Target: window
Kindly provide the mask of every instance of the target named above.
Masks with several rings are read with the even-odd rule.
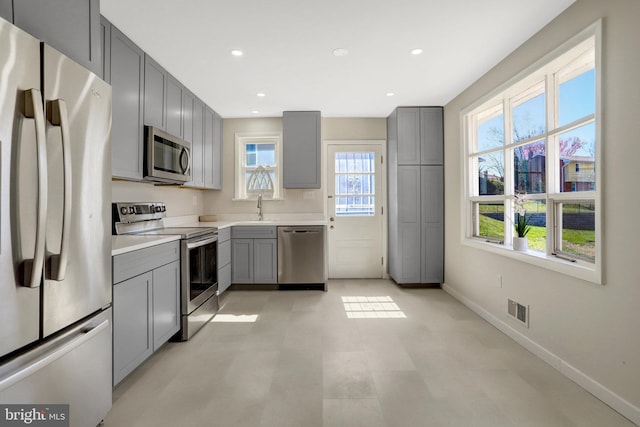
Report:
[[[337,152],[335,155],[335,216],[375,216],[375,152]]]
[[[235,138],[236,164],[235,189],[235,200],[255,199],[261,192],[264,198],[278,199],[281,195],[281,172],[280,168],[281,160],[281,133],[270,133],[250,134],[236,133]]]
[[[599,249],[601,243],[599,222],[600,196],[599,178],[601,142],[598,137],[598,109],[597,86],[600,26],[598,22],[483,100],[463,111],[462,116],[464,126],[465,186],[464,243],[516,257],[525,261],[599,283],[601,283]],[[525,207],[531,228],[528,235],[529,249],[524,255],[512,253],[512,247],[515,195],[525,195]]]

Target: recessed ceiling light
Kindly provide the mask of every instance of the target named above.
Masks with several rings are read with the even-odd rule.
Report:
[[[243,51],[238,49],[235,49],[231,51],[231,53],[232,55],[238,57],[243,56]]]
[[[414,48],[416,49],[413,49],[409,52],[413,55],[419,55],[423,53],[423,50],[419,48]]]
[[[253,109],[252,114],[258,114],[261,113],[257,110],[254,110]]]
[[[395,95],[395,93],[393,92],[388,92],[387,91],[386,96],[391,97]]]
[[[262,92],[259,92],[255,95],[258,97],[265,97],[266,95],[266,94]]]
[[[339,57],[343,57],[348,55],[348,50],[344,48],[337,48],[332,51],[333,55]]]

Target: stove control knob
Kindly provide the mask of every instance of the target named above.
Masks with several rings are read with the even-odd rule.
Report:
[[[155,212],[162,212],[162,206],[158,205],[159,206],[155,206]]]
[[[120,211],[122,215],[125,215],[129,213],[129,209],[126,207],[124,206],[120,208]]]
[[[135,214],[136,212],[136,211],[135,207],[131,206],[127,209],[129,209],[129,214]]]

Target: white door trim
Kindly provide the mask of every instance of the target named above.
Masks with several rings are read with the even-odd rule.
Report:
[[[383,156],[382,174],[381,176],[382,186],[381,190],[383,215],[382,222],[382,252],[384,261],[382,266],[383,278],[389,278],[388,273],[388,240],[387,199],[387,141],[385,140],[322,140],[322,176],[323,200],[324,198],[323,209],[324,217],[328,219],[329,215],[327,206],[327,202],[329,193],[327,183],[327,162],[329,157],[328,152],[330,145],[377,145],[382,148]]]

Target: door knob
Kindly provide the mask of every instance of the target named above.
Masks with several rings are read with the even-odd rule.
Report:
[[[330,229],[334,229],[335,228],[332,224],[330,227]]]
[[[334,217],[330,217],[329,221],[330,220],[331,221],[335,221],[335,218]]]

